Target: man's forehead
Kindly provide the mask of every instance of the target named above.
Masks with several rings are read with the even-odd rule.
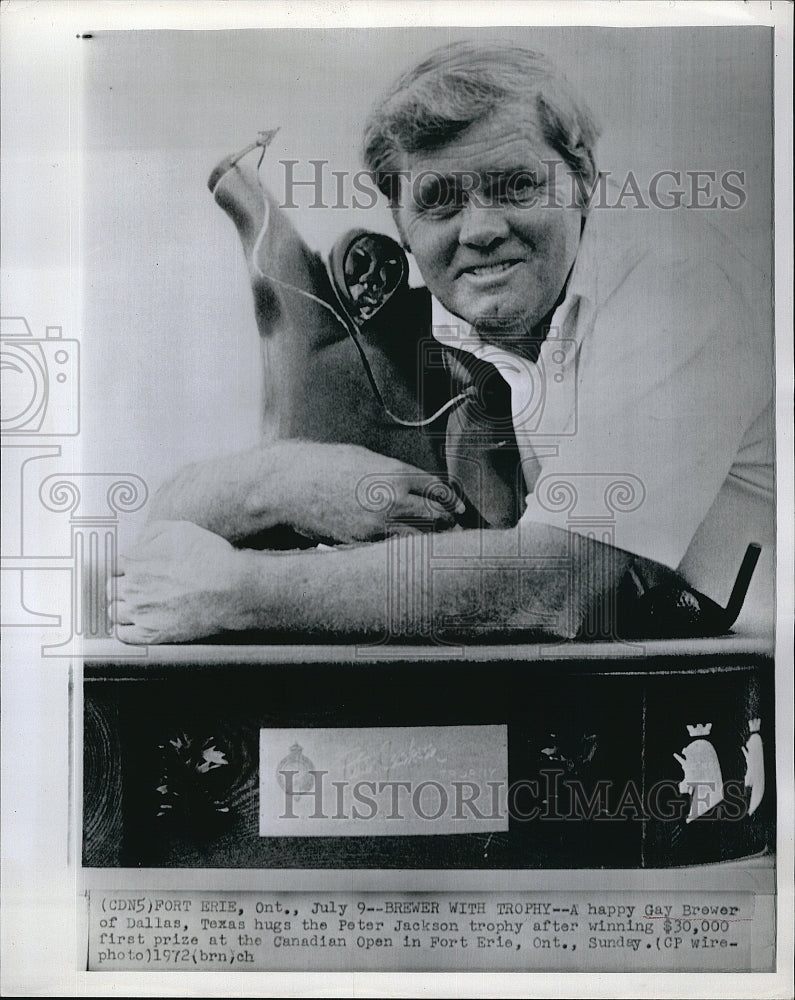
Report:
[[[404,168],[412,173],[425,169],[431,169],[442,174],[466,169],[483,173],[530,166],[543,161],[561,161],[561,156],[548,145],[534,116],[525,109],[514,108],[480,119],[445,145],[404,155]]]

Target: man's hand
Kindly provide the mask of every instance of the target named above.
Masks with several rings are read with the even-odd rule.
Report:
[[[236,544],[245,545],[246,540],[276,526],[286,525],[316,541],[344,543],[378,540],[389,535],[453,528],[456,513],[464,513],[464,506],[437,476],[355,445],[290,440],[268,444],[248,451],[188,466],[157,492],[152,504],[153,521],[190,521]]]
[[[438,477],[407,464],[354,445],[295,442],[290,496],[284,496],[283,505],[289,515],[289,524],[296,530],[315,540],[343,543],[380,540],[390,535],[418,534],[423,531],[449,529],[455,525],[455,513],[464,514],[464,505]],[[262,484],[265,490],[273,487]]]
[[[125,642],[142,644],[187,641],[232,629],[245,627],[242,603],[244,563],[241,554],[222,538],[187,522],[153,522],[147,527],[134,548],[127,554],[119,557],[119,567],[108,584],[109,614],[116,627],[118,637]]]

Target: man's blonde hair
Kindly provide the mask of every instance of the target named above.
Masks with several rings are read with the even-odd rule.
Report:
[[[442,46],[429,54],[417,65],[399,77],[373,109],[366,124],[363,143],[363,160],[379,188],[394,205],[398,196],[398,174],[405,155],[446,145],[469,127],[503,106],[526,106],[548,145],[559,153],[568,166],[588,184],[596,177],[594,147],[600,130],[587,106],[577,98],[565,77],[549,59],[533,50],[507,43],[460,42]]]

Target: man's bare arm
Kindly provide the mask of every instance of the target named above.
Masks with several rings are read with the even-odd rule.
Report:
[[[157,491],[150,508],[149,521],[188,521],[236,544],[276,526],[286,525],[312,539],[337,542],[361,541],[384,537],[384,510],[368,508],[356,491],[363,485],[381,479],[392,496],[389,518],[395,531],[424,520],[428,528],[453,527],[455,510],[461,513],[464,505],[455,502],[450,490],[431,475],[409,465],[357,446],[292,440],[270,443],[250,450],[187,466]],[[434,499],[436,492],[447,498],[442,503]]]
[[[290,472],[283,445],[273,445],[195,463],[184,467],[157,491],[149,506],[149,521],[189,521],[234,543],[263,530],[284,523],[284,501],[280,494]]]
[[[355,547],[320,557],[292,552],[275,566],[257,553],[247,553],[241,595],[251,627],[317,631],[378,632],[412,636],[455,629],[457,621],[484,631],[509,628],[532,629],[567,638],[577,635],[587,617],[614,591],[632,558],[626,553],[546,525],[526,524],[511,530],[462,531],[437,535],[393,538],[381,543]]]
[[[363,633],[418,637],[456,629],[456,619],[483,632],[519,628],[567,638],[575,636],[599,605],[606,607],[632,557],[623,552],[552,527],[526,523],[507,531],[462,531],[401,537],[321,554],[315,552],[276,554],[235,549],[223,540],[190,524],[152,524],[150,532],[121,562],[112,612],[121,639],[139,643],[185,641],[228,631],[258,629],[292,632]]]

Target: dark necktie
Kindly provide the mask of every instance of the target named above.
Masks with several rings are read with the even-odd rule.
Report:
[[[466,352],[450,349],[445,358],[458,392],[471,386],[476,390],[450,414],[447,422],[445,452],[448,473],[460,486],[471,509],[469,513],[470,524],[487,527],[502,528],[514,526],[524,511],[527,488],[513,426],[510,388],[493,364],[476,358]]]

